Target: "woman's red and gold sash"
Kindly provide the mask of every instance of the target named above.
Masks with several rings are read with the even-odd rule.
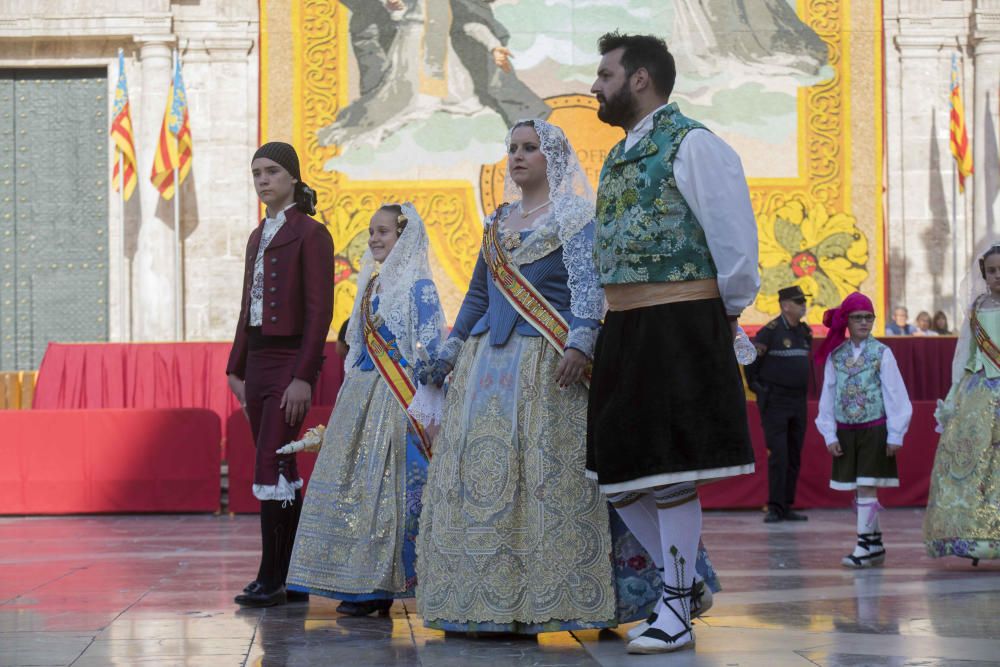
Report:
[[[560,355],[564,355],[569,333],[569,326],[565,319],[532,284],[519,271],[500,241],[498,230],[500,216],[498,211],[498,215],[494,216],[494,221],[485,227],[483,245],[485,261],[494,283],[513,308],[545,338]],[[589,386],[590,366],[584,372],[583,383]]]
[[[395,338],[388,340],[378,331],[382,324],[381,318],[371,312],[371,295],[378,275],[371,278],[363,294],[361,306],[361,314],[367,350],[381,376],[398,402],[417,436],[421,452],[428,461],[431,457],[431,445],[430,440],[423,426],[409,414],[408,408],[414,397],[417,389],[402,362],[403,358]]]

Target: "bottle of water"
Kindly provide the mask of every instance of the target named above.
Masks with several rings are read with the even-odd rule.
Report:
[[[754,362],[757,357],[757,350],[742,327],[738,326],[736,336],[733,344],[736,357],[740,364],[746,366]]]

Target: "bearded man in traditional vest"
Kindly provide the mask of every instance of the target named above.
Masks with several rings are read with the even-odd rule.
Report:
[[[595,259],[609,308],[595,351],[588,415],[587,475],[596,479],[629,528],[663,570],[664,596],[641,634],[628,644],[629,653],[663,653],[695,646],[690,620],[690,597],[702,520],[696,484],[754,472],[754,461],[747,424],[745,398],[733,346],[738,316],[754,299],[760,286],[756,225],[740,158],[724,141],[669,102],[676,75],[674,61],[664,41],[654,36],[608,34],[599,40],[602,59],[591,92],[597,96],[601,121],[625,129],[626,137],[611,150],[603,166],[597,195]]]

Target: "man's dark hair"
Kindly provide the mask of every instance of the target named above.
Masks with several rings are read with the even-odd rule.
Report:
[[[621,60],[626,76],[630,77],[640,68],[646,69],[657,91],[668,97],[672,92],[676,77],[676,69],[674,59],[664,40],[652,35],[635,35],[623,34],[615,31],[604,34],[599,40],[599,51],[602,56],[619,48],[624,48]]]

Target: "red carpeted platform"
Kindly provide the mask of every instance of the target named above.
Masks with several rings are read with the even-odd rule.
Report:
[[[194,342],[190,343],[121,343],[49,344],[39,370],[33,405],[37,409],[136,408],[203,408],[213,411],[223,425],[239,406],[228,387],[225,371],[232,344],[225,342]],[[343,377],[342,362],[336,352],[335,343],[330,342],[325,349],[326,359],[313,396],[314,405],[333,405]]]
[[[220,498],[220,468],[219,445],[222,424],[213,412],[203,409],[104,409],[100,410],[36,410],[0,411],[0,454],[5,465],[0,466],[0,514],[124,513],[129,512],[217,512]]]

